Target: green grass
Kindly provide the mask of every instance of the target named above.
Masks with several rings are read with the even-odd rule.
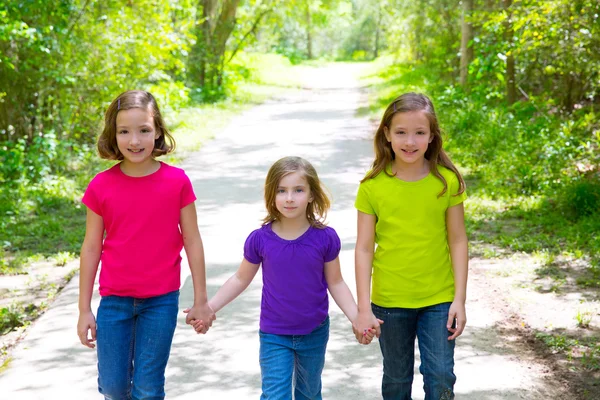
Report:
[[[58,176],[49,175],[40,182],[35,183],[26,181],[17,184],[0,186],[0,275],[26,273],[25,266],[33,260],[50,259],[57,265],[63,265],[78,254],[85,232],[85,208],[80,201],[87,184],[95,174],[111,166],[112,162],[99,159],[95,153],[95,149],[92,145],[87,151],[79,154],[69,163],[71,167]],[[314,67],[305,65],[293,66],[284,57],[273,55],[239,54],[235,59],[249,70],[247,79],[234,85],[229,98],[214,104],[200,104],[166,113],[166,120],[177,143],[176,152],[160,159],[172,164],[180,163],[190,152],[196,151],[217,132],[227,125],[234,116],[280,92],[301,86],[303,77]],[[161,107],[168,110],[167,106]]]
[[[543,170],[529,170],[530,166],[545,168],[544,162],[535,162],[527,158],[532,153],[531,146],[543,146],[546,138],[535,136],[537,132],[550,132],[567,124],[556,120],[539,118],[534,120],[537,125],[530,127],[529,118],[520,122],[519,118],[531,117],[527,108],[536,108],[535,104],[520,104],[517,110],[508,110],[501,105],[491,106],[474,94],[469,95],[450,85],[444,86],[443,79],[436,79],[426,67],[406,63],[388,56],[380,58],[366,69],[362,80],[369,93],[369,106],[361,109],[359,113],[379,122],[386,106],[397,96],[408,91],[422,92],[430,96],[435,105],[442,130],[446,132],[444,145],[466,180],[468,197],[465,203],[467,232],[471,242],[490,244],[508,252],[526,252],[545,259],[537,272],[540,278],[549,275],[557,278],[557,282],[564,278],[565,272],[553,262],[556,258],[565,254],[585,260],[588,266],[583,276],[576,276],[578,285],[588,287],[600,287],[600,180],[562,175],[562,180],[548,183],[539,178],[534,182],[518,179],[517,172],[531,177],[542,174]],[[521,143],[507,150],[502,139],[518,133]],[[498,250],[478,246],[482,257],[491,258],[498,256]],[[574,125],[583,124],[587,117],[573,115],[572,119],[581,118]],[[572,165],[565,164],[562,171],[572,170]],[[505,159],[509,156],[523,158],[516,161]],[[487,154],[497,157],[488,161]],[[556,144],[548,140],[548,145]],[[511,172],[513,166],[516,172]]]

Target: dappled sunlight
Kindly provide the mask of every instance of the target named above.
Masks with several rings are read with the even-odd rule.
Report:
[[[359,183],[372,163],[372,123],[366,118],[353,116],[360,103],[360,95],[353,82],[346,82],[355,67],[342,66],[342,74],[335,66],[327,70],[323,79],[314,83],[318,90],[298,90],[240,114],[221,132],[198,152],[190,155],[181,166],[189,175],[197,197],[198,222],[205,250],[207,287],[209,298],[237,270],[243,257],[243,247],[248,234],[259,227],[265,214],[263,195],[264,180],[269,167],[280,157],[293,155],[304,157],[314,165],[334,200],[327,221],[338,233],[342,242],[340,256],[343,278],[355,295],[354,248],[356,237],[356,213],[354,202]],[[236,299],[219,312],[213,326],[206,335],[198,335],[186,324],[183,309],[193,304],[193,288],[187,261],[183,252],[179,317],[166,374],[166,393],[172,399],[193,399],[208,397],[230,400],[259,398],[261,384],[258,358],[259,340],[258,335],[262,280],[260,270],[248,288]],[[66,288],[53,307],[33,328],[25,345],[19,348],[10,368],[0,376],[0,384],[12,400],[24,393],[42,398],[62,398],[64,387],[68,387],[81,398],[98,398],[96,386],[96,353],[79,345],[75,329],[77,314],[77,282],[75,278]],[[497,309],[488,307],[494,293],[474,292],[470,286],[468,305],[469,323],[456,348],[456,393],[461,398],[480,400],[519,398],[544,398],[538,388],[546,373],[526,355],[516,356],[507,339],[499,335],[496,323],[504,317]],[[330,298],[331,329],[323,380],[323,396],[328,399],[359,400],[379,398],[382,373],[381,354],[377,340],[367,347],[356,343],[349,321]],[[466,202],[468,215],[476,207],[501,212],[501,204],[490,199]],[[417,350],[412,398],[424,399]],[[98,295],[95,291],[93,309],[98,307]]]

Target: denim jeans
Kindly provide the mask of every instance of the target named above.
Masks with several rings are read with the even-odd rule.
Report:
[[[448,341],[449,332],[446,327],[450,303],[444,303],[417,309],[395,308],[385,308],[372,304],[372,309],[375,316],[385,322],[381,326],[380,346],[383,357],[383,371],[382,390],[383,400],[410,400],[413,379],[415,336],[418,340],[421,359],[420,371],[424,379],[425,400],[449,400],[454,399],[453,389],[456,378],[453,371],[454,363],[454,352],[455,340]]]
[[[165,371],[170,352],[174,332],[177,322],[179,290],[163,295],[144,299],[115,296],[105,296],[101,300],[97,315],[97,348],[99,376],[98,381],[99,392],[110,400],[133,399],[155,400],[164,398]]]
[[[327,317],[317,328],[307,335],[285,335],[271,334],[259,331],[260,343],[260,362],[262,381],[262,391],[261,400],[292,400],[292,389],[296,400],[321,400],[321,375],[324,365],[326,348],[329,337],[329,317]]]

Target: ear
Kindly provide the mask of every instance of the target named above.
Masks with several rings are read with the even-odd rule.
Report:
[[[428,142],[429,144],[432,143],[432,142],[434,138],[434,137],[435,136],[431,135],[429,141]]]
[[[155,134],[155,140],[159,139],[162,135],[160,131],[157,130]]]
[[[391,142],[390,133],[388,127],[384,126],[384,133],[385,137],[388,142]]]

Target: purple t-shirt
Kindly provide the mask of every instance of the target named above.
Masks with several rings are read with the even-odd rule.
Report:
[[[328,316],[328,303],[327,284],[324,273],[324,264],[333,260],[338,256],[341,246],[340,239],[333,228],[327,227],[320,229],[311,226],[304,234],[293,240],[287,240],[280,237],[272,231],[270,223],[252,232],[245,241],[244,252],[245,259],[254,264],[262,264],[263,285],[261,305],[260,326],[261,331],[272,334],[293,335],[303,335],[311,333]]]

